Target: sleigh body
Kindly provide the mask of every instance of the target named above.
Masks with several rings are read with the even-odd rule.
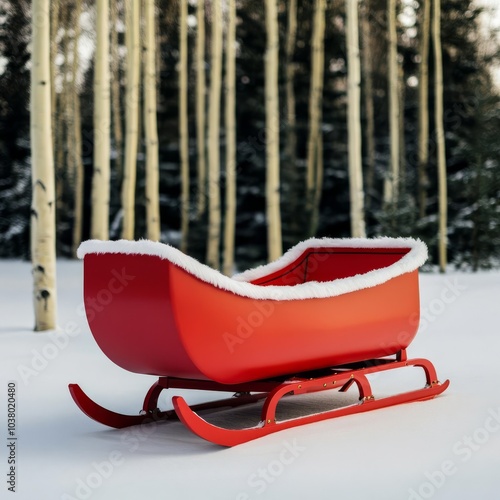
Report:
[[[157,393],[165,388],[182,387],[236,391],[248,397],[255,391],[259,395],[282,391],[290,393],[290,383],[298,383],[305,392],[308,378],[301,375],[312,372],[345,390],[356,381],[363,401],[375,404],[365,374],[394,367],[394,363],[422,365],[428,379],[425,389],[433,390],[418,395],[417,399],[426,399],[445,389],[447,384],[438,384],[432,365],[426,360],[408,363],[405,351],[417,333],[419,317],[419,293],[418,268],[426,260],[427,252],[424,244],[414,239],[313,239],[300,243],[275,262],[229,278],[166,245],[146,241],[84,242],[78,253],[84,260],[84,293],[87,318],[94,338],[107,357],[127,371],[158,376],[158,382],[147,397],[143,408],[147,413],[156,412]],[[92,417],[112,425],[109,412],[89,401],[78,386],[71,386],[73,396],[81,408]],[[183,401],[174,397],[174,406],[185,424],[199,434],[187,417],[192,412]],[[235,444],[239,441],[222,439],[212,439],[221,444]],[[125,423],[116,417],[114,424]],[[263,421],[274,420],[265,415]]]

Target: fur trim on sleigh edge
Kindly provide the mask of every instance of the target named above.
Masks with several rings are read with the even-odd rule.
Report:
[[[396,238],[383,237],[374,239],[356,238],[333,239],[329,238],[313,238],[300,242],[275,261],[246,271],[231,278],[187,255],[167,244],[147,240],[131,241],[125,240],[111,241],[89,240],[81,243],[76,255],[81,259],[87,254],[93,253],[100,254],[106,253],[146,255],[151,255],[167,260],[200,279],[216,287],[243,296],[258,300],[268,299],[275,300],[294,300],[332,297],[379,285],[391,279],[419,268],[427,260],[427,246],[420,240],[409,238]],[[320,247],[355,248],[410,248],[410,252],[390,266],[354,276],[326,282],[308,282],[292,286],[259,286],[248,282],[279,270],[298,258],[306,249]]]

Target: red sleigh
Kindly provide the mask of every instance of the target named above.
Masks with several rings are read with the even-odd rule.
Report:
[[[425,244],[414,239],[310,239],[295,246],[277,261],[229,278],[185,255],[171,246],[148,241],[87,241],[80,246],[79,255],[84,261],[84,292],[87,317],[94,338],[103,351],[113,362],[127,370],[159,377],[146,395],[141,413],[137,415],[122,415],[103,408],[93,401],[75,383],[69,386],[73,398],[82,411],[95,420],[112,427],[119,428],[156,420],[179,418],[193,433],[220,445],[231,446],[291,427],[407,402],[433,398],[448,388],[449,382],[439,383],[433,364],[425,359],[407,359],[406,349],[416,335],[419,317],[418,269],[428,256]],[[346,391],[353,385],[359,390],[359,403],[287,420],[276,420],[277,406],[282,397],[322,391]],[[408,366],[422,367],[427,381],[422,388],[380,398],[373,394],[367,375]],[[226,429],[211,424],[199,415],[202,410],[253,403],[265,397],[260,421],[252,428]],[[173,396],[174,410],[160,411],[157,397],[167,388],[195,389],[236,393],[234,397],[190,407],[182,397]]]

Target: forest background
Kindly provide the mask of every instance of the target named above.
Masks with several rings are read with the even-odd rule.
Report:
[[[204,115],[201,128],[206,143],[210,118],[214,116],[213,87],[216,82],[212,52],[218,34],[223,34],[223,55],[230,44],[234,48],[235,94],[234,106],[236,147],[234,166],[236,211],[233,270],[242,270],[269,260],[266,178],[269,171],[269,127],[266,123],[266,45],[270,28],[266,23],[266,1],[242,0],[235,1],[235,42],[228,44],[228,2],[203,2],[202,18],[198,1],[155,1],[157,118],[159,173],[160,240],[178,246],[191,255],[218,268],[226,250],[223,236],[218,241],[221,256],[211,263],[208,255],[210,187],[200,174],[199,158],[210,160],[200,140],[200,116]],[[349,237],[351,228],[348,111],[348,45],[346,39],[346,3],[342,0],[279,1],[277,5],[278,76],[276,88],[279,110],[279,196],[283,251],[308,236]],[[361,80],[361,128],[364,217],[367,236],[410,236],[422,238],[430,248],[430,266],[438,265],[439,203],[435,70],[433,39],[424,20],[425,1],[412,0],[394,1],[397,43],[398,159],[397,194],[387,201],[387,181],[394,182],[391,172],[393,138],[390,119],[391,75],[389,64],[392,0],[364,0],[358,3]],[[448,263],[471,270],[500,267],[500,95],[498,76],[500,57],[497,17],[488,5],[466,0],[442,0],[440,15],[443,80],[443,119],[446,166]],[[85,0],[51,1],[51,29],[52,117],[56,196],[57,255],[74,258],[77,245],[92,235],[92,183],[96,153],[94,80],[97,14],[95,1]],[[25,0],[0,0],[0,258],[30,258],[31,179],[30,106],[31,2]],[[130,107],[127,94],[126,2],[110,1],[109,29],[112,114],[110,144],[109,239],[122,238],[124,222],[123,196],[126,114]],[[229,59],[221,55],[219,116],[217,189],[220,200],[221,225],[226,224],[229,179],[225,166],[229,131],[224,116],[229,105],[224,81]],[[137,144],[133,238],[146,237],[146,142],[142,131]],[[422,102],[422,40],[428,39],[428,94]],[[426,155],[422,156],[420,114],[425,107],[429,119]],[[138,129],[143,130],[144,83],[139,84]],[[200,115],[197,88],[201,67],[205,84],[203,110]],[[319,113],[311,113],[312,89],[320,92]],[[310,201],[309,168],[314,163],[314,200]],[[319,41],[323,41],[320,65],[313,68]],[[81,134],[81,154],[75,146],[75,129]],[[318,125],[312,154],[311,129]],[[204,49],[203,65],[197,63],[201,45]],[[214,23],[216,9],[222,17]]]

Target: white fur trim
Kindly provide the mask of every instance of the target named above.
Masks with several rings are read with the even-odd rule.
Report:
[[[226,276],[169,245],[148,240],[132,241],[125,240],[113,241],[87,240],[78,247],[77,256],[81,258],[90,253],[115,253],[157,256],[170,262],[202,280],[217,287],[239,295],[255,299],[290,300],[331,297],[379,285],[393,278],[417,269],[427,260],[427,247],[422,241],[409,238],[384,238],[373,239],[355,238],[337,239],[325,238],[319,239],[313,238],[300,242],[275,261],[246,271],[231,278]],[[411,248],[409,252],[392,265],[354,276],[326,282],[308,282],[291,286],[259,286],[248,282],[279,270],[295,260],[307,249],[320,247],[347,248]]]

